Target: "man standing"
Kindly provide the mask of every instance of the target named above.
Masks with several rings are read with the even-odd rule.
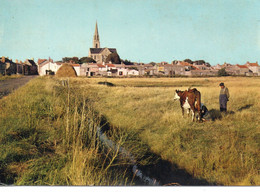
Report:
[[[224,86],[224,83],[220,83],[219,85],[221,88],[219,97],[220,111],[222,112],[226,112],[227,110],[227,101],[229,101],[229,92],[228,88]]]

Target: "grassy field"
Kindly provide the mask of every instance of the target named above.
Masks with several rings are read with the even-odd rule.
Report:
[[[62,86],[61,79],[49,78],[36,78],[28,84],[0,101],[0,123],[1,127],[0,140],[0,181],[4,183],[13,183],[17,185],[135,185],[133,177],[129,172],[126,160],[116,153],[104,149],[95,136],[97,126],[101,120],[101,116],[109,122],[112,129],[110,137],[132,152],[137,158],[139,164],[145,165],[153,163],[154,158],[148,157],[149,152],[172,164],[186,171],[195,178],[219,185],[260,185],[259,171],[260,111],[259,95],[260,85],[260,78],[233,77],[217,78],[125,78],[121,79],[107,78],[70,78],[68,87]],[[174,89],[184,90],[190,87],[195,87],[202,93],[202,101],[210,111],[215,120],[202,123],[192,122],[191,117],[182,119],[179,101],[173,102]],[[225,82],[231,95],[228,105],[228,114],[224,115],[219,112],[218,98],[220,82]],[[98,82],[109,82],[116,86],[106,86]],[[173,165],[170,169],[177,169]]]
[[[63,86],[60,80],[46,77],[48,78],[38,78],[33,80],[25,86],[15,91],[11,94],[0,101],[0,183],[19,185],[128,185],[133,184],[133,176],[127,172],[127,162],[116,153],[105,149],[100,143],[96,136],[97,125],[99,125],[100,118],[93,109],[92,103],[87,97],[88,87],[81,91],[74,86]]]
[[[95,95],[95,108],[99,111],[107,118],[110,123],[123,129],[136,132],[143,142],[147,144],[155,154],[157,154],[163,159],[173,163],[186,170],[194,177],[207,180],[208,182],[220,185],[260,185],[259,168],[260,115],[260,100],[260,78],[226,77],[224,78],[180,78],[172,79],[168,78],[116,79],[88,79],[74,80],[84,88],[84,84],[90,84]],[[190,118],[182,118],[180,106],[179,102],[173,102],[173,96],[175,89],[185,90],[190,87],[196,87],[201,93],[202,97],[202,101],[210,111],[215,120],[202,123],[193,123]],[[225,82],[230,92],[231,97],[228,103],[228,114],[224,115],[219,112],[218,96],[220,88],[218,86],[220,82]],[[97,84],[101,81],[107,81],[117,86],[111,87]]]

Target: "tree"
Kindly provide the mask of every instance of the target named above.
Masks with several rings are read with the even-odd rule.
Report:
[[[148,63],[154,66],[157,64],[154,62],[152,62]]]
[[[186,59],[183,61],[191,64],[193,64],[193,61],[190,59]]]
[[[218,76],[228,76],[228,74],[225,69],[226,68],[223,68],[218,71]]]
[[[205,61],[203,60],[198,60],[194,62],[197,64],[195,65],[201,65],[205,64]]]
[[[80,64],[85,63],[96,63],[96,62],[93,58],[89,57],[83,57],[81,58],[80,58],[78,63]]]
[[[129,60],[125,59],[127,60],[122,60],[125,65],[133,65],[134,63]]]
[[[64,57],[66,58],[62,58],[62,61],[65,63],[70,63],[70,62],[74,63],[78,63],[79,60],[78,57]]]
[[[112,52],[109,56],[108,54],[108,57],[107,57],[105,62],[107,63],[111,62],[115,64],[120,64],[121,62],[121,60],[119,56],[115,51],[113,54]]]

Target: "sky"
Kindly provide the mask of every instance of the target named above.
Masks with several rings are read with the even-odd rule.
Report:
[[[51,58],[55,60],[60,60],[64,57],[87,57],[89,50],[92,46],[96,23],[97,21],[101,47],[116,48],[121,59],[146,63],[189,59],[194,60],[204,60],[212,65],[227,63],[236,64],[244,64],[248,61],[253,62],[260,61],[260,0],[0,0],[0,56],[5,56],[13,59],[24,60],[28,58]]]

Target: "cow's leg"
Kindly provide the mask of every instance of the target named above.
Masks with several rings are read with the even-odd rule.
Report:
[[[195,110],[196,111],[194,106],[192,105],[191,104],[192,117],[192,121],[194,121],[195,114]]]
[[[190,112],[190,108],[188,108],[187,110],[187,114],[189,117]]]
[[[182,116],[184,119],[184,108],[182,106]]]
[[[201,119],[201,114],[202,113],[198,112],[198,121],[202,120]]]
[[[191,109],[192,113],[192,121],[194,121],[195,112],[192,110]]]

